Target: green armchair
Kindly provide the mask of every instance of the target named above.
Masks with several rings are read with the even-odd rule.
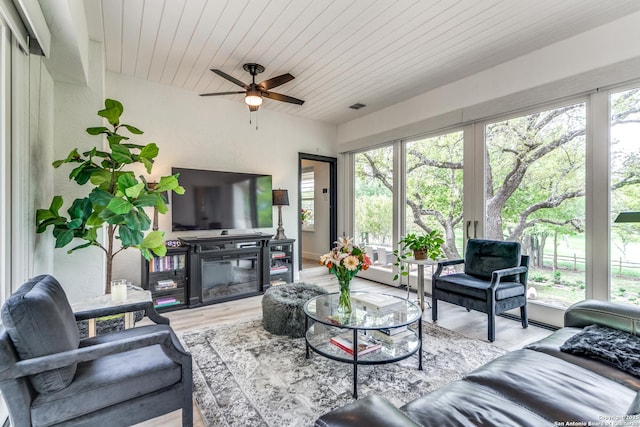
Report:
[[[165,319],[157,315],[151,306],[146,307],[153,320],[167,323],[140,327],[84,339],[79,338],[76,320],[146,308],[140,304],[126,305],[74,315],[62,287],[52,276],[45,275],[34,278],[22,286],[5,302],[1,312],[3,324],[0,328],[0,389],[9,409],[11,425],[16,427],[65,425],[82,426],[108,425],[113,426],[131,425],[182,408],[182,424],[189,427],[193,424],[192,401],[192,366],[191,355],[185,351]]]
[[[492,343],[495,339],[495,316],[511,309],[520,308],[522,328],[528,328],[526,288],[529,259],[528,255],[521,255],[521,248],[519,242],[511,242],[476,239],[468,240],[464,259],[439,262],[437,268],[432,277],[432,321],[437,321],[438,315],[438,300],[444,301],[464,307],[468,310],[475,310],[486,313],[488,317],[488,340]],[[464,272],[447,275],[441,275],[444,267],[464,264]]]

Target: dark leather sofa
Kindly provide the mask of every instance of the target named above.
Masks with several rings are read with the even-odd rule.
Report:
[[[599,325],[633,334],[633,342],[640,331],[640,307],[589,300],[572,305],[565,313],[565,326],[544,339],[498,358],[461,379],[397,408],[379,396],[369,396],[323,415],[315,423],[319,427],[365,426],[369,427],[430,426],[512,426],[623,425],[640,426],[640,378],[594,358],[562,352],[560,348],[568,339],[581,332],[589,325]],[[633,364],[640,368],[640,352]]]

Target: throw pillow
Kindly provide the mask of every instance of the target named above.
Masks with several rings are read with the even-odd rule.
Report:
[[[595,324],[586,327],[581,331],[566,341],[559,349],[564,352],[589,357],[609,364],[619,369],[635,376],[640,377],[640,359],[638,356],[640,353],[640,338],[627,332]]]

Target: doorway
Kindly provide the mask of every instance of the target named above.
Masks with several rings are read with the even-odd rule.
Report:
[[[304,153],[299,153],[299,202],[298,211],[299,215],[298,264],[300,270],[311,267],[317,267],[321,255],[329,251],[337,237],[337,158]]]

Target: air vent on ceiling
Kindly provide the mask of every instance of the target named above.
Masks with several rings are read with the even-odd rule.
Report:
[[[366,107],[366,105],[361,103],[356,103],[348,107],[355,110],[358,110],[364,107]]]

